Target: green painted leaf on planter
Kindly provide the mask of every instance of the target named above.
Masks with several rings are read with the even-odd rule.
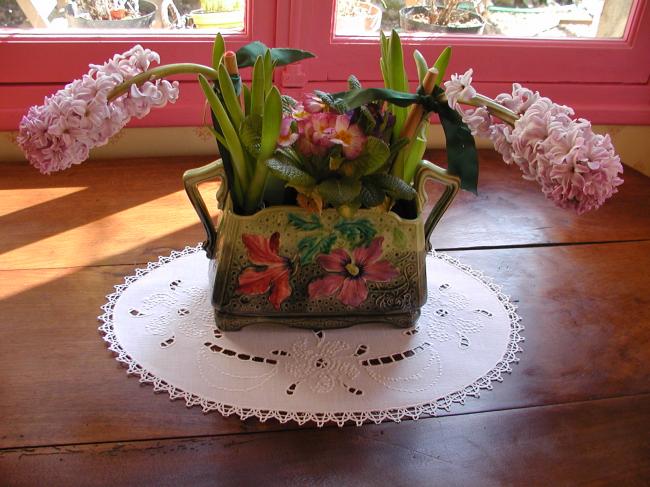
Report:
[[[372,222],[367,219],[363,218],[354,220],[342,219],[337,222],[334,226],[334,229],[340,233],[349,243],[351,248],[354,249],[361,246],[366,247],[371,243],[377,232]]]
[[[293,213],[289,213],[288,218],[289,224],[298,229],[305,231],[310,231],[317,230],[323,228],[323,226],[318,215],[313,213],[306,219],[297,214]]]
[[[393,232],[393,245],[398,248],[406,248],[407,242],[406,236],[405,235],[403,231],[398,227],[394,227]]]
[[[298,247],[300,254],[300,260],[301,264],[308,264],[312,262],[315,257],[321,254],[327,254],[330,252],[333,245],[337,241],[337,236],[333,234],[329,234],[325,235],[314,235],[303,238],[298,243]]]

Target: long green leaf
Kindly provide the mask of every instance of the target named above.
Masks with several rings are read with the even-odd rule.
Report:
[[[246,84],[242,84],[242,88],[244,103],[244,112],[246,116],[250,115],[251,111],[251,93],[250,89]]]
[[[452,48],[448,45],[442,52],[434,64],[434,67],[438,70],[438,74],[436,78],[435,84],[439,86],[444,78],[446,70],[448,66],[452,52]]]
[[[419,50],[415,49],[413,53],[414,58],[416,65],[418,73],[418,77],[421,85],[428,70],[428,66],[426,60]]]
[[[389,45],[390,55],[390,60],[388,68],[390,75],[391,84],[390,88],[402,92],[408,92],[408,82],[404,66],[403,53],[400,37],[394,29],[391,34]],[[393,136],[398,137],[401,133],[405,121],[408,113],[407,109],[396,107],[390,107],[395,116],[395,124],[393,128]]]
[[[255,114],[260,116],[264,116],[265,88],[264,57],[259,55],[253,69],[253,75],[251,85],[251,114]]]
[[[282,117],[282,102],[280,93],[276,87],[272,86],[265,103],[261,139],[261,144],[260,159],[264,160],[269,158],[275,150],[280,132]]]
[[[213,45],[212,56],[212,68],[217,69],[225,52],[225,42],[220,32],[216,34]]]
[[[240,130],[243,118],[243,113],[231,78],[227,71],[226,67],[222,64],[220,64],[218,70],[218,75],[219,87],[227,110],[231,120],[236,130]]]
[[[267,50],[264,56],[264,66],[265,88],[265,94],[269,93],[273,85],[273,73],[274,67],[273,62],[271,58],[271,54],[270,50]]]
[[[415,175],[418,166],[426,150],[427,141],[426,136],[426,125],[422,124],[419,133],[411,142],[404,160],[403,178],[406,183],[411,183]]]
[[[227,148],[232,158],[233,169],[244,190],[248,185],[249,178],[243,149],[238,136],[221,102],[212,89],[212,87],[208,81],[203,75],[199,74],[199,82],[223,133],[227,144]]]

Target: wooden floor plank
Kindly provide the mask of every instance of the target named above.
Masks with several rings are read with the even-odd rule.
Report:
[[[153,396],[150,386],[139,386],[136,378],[127,378],[122,368],[111,358],[97,332],[99,308],[114,285],[133,272],[132,266],[108,266],[86,268],[0,271],[0,314],[2,321],[0,328],[0,447],[125,440],[243,432],[282,427],[276,423],[243,422],[215,414],[204,415],[198,409],[188,410],[179,402],[171,403],[166,396]],[[455,252],[455,256],[492,276],[518,301],[526,328],[523,359],[510,377],[480,398],[454,410],[461,413],[573,401],[650,392],[650,294],[650,242],[599,245]],[[116,254],[117,261],[127,258]]]
[[[193,485],[321,485],[398,486],[429,485],[460,486],[475,485],[486,486],[523,485],[528,486],[573,485],[606,486],[646,486],[650,475],[650,395],[582,403],[413,421],[400,424],[387,424],[358,427],[334,428],[175,440],[10,450],[0,451],[0,476],[10,486],[50,485],[115,485],[126,486]]]
[[[206,162],[205,158],[93,161],[59,174],[42,176],[26,164],[5,164],[0,182],[0,227],[6,230],[0,233],[0,269],[43,268],[119,264],[148,261],[170,250],[205,238],[200,225],[182,189],[181,178],[183,171]],[[464,192],[459,196],[434,233],[433,242],[437,248],[457,248],[557,243],[650,239],[650,179],[631,169],[626,172],[626,182],[619,193],[599,211],[581,216],[556,208],[545,199],[534,183],[523,181],[517,168],[506,166],[494,152],[486,151],[482,153],[479,196]],[[206,197],[213,202],[215,184],[205,189]],[[431,160],[441,160],[440,151],[430,153]]]

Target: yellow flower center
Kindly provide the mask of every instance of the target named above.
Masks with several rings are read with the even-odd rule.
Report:
[[[350,275],[353,276],[353,277],[358,275],[359,273],[359,269],[355,264],[351,263],[350,263],[346,265],[345,268]]]

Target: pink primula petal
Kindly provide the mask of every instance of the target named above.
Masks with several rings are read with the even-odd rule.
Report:
[[[336,293],[341,287],[345,279],[344,275],[338,274],[329,274],[324,277],[311,282],[308,287],[308,293],[311,300],[316,298],[330,296]]]
[[[270,239],[266,239],[263,235],[245,234],[242,235],[242,240],[247,249],[249,258],[252,263],[258,265],[281,264],[285,262],[285,259],[278,255],[279,243],[279,235],[277,232],[272,235]]]
[[[329,272],[346,272],[345,266],[351,262],[351,259],[348,253],[344,250],[339,248],[334,250],[329,254],[322,254],[317,257],[317,261],[323,269]]]
[[[365,267],[363,277],[369,281],[386,282],[390,281],[399,275],[399,271],[387,260],[380,260]]]
[[[376,238],[366,247],[360,247],[354,250],[353,254],[355,263],[360,267],[364,267],[372,263],[378,259],[381,255],[382,250],[382,246],[384,238],[381,236]]]
[[[346,278],[344,281],[338,296],[340,301],[348,306],[357,307],[367,299],[368,293],[368,289],[365,280],[360,278]]]

